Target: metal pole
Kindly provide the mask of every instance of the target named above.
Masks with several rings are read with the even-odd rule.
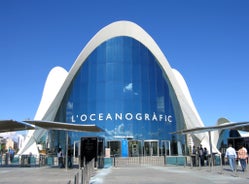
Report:
[[[65,168],[68,169],[68,131],[66,131],[66,155],[65,153],[66,157],[65,161],[66,163],[65,164]]]
[[[212,146],[211,135],[211,131],[210,130],[208,131],[209,141],[210,150],[211,158],[211,163],[212,161],[211,165],[213,168],[213,159]]]
[[[222,154],[220,154],[220,163],[221,171],[220,171],[222,175],[223,173],[223,165],[222,161],[223,163]]]

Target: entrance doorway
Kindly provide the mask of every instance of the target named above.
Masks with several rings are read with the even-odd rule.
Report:
[[[145,140],[144,143],[144,156],[158,156],[159,154],[159,149],[158,140]]]
[[[108,141],[107,143],[107,147],[110,148],[110,155],[113,156],[121,156],[121,142],[119,141],[112,140],[114,141]]]
[[[160,146],[160,155],[164,156],[168,156],[171,155],[171,150],[170,141],[168,140],[162,140]]]
[[[82,167],[93,159],[94,159],[95,163],[95,167],[97,167],[102,168],[104,163],[104,138],[100,137],[81,137],[80,150],[80,166]]]
[[[129,150],[129,157],[136,157],[142,155],[142,141],[134,140],[130,140],[128,144]]]

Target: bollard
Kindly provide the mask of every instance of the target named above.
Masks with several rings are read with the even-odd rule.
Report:
[[[84,173],[84,168],[81,168],[81,184],[84,184],[84,175],[83,177]]]
[[[116,163],[115,154],[113,155],[114,161],[114,167],[116,167]]]

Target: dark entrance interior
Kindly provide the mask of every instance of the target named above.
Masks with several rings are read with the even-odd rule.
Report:
[[[81,167],[82,167],[93,159],[94,159],[95,163],[95,167],[102,168],[104,167],[104,138],[100,137],[81,137],[80,154],[80,163]]]
[[[228,138],[228,144],[231,143],[235,149],[235,150],[239,150],[240,148],[240,146],[244,146],[248,151],[249,149],[249,137],[230,137],[232,138]]]

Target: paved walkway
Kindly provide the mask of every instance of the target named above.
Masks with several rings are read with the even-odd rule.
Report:
[[[91,184],[151,184],[166,184],[164,183],[173,184],[185,183],[198,184],[242,184],[249,183],[249,172],[243,173],[239,171],[235,174],[230,171],[229,166],[225,166],[222,170],[220,167],[215,167],[211,170],[207,167],[198,168],[194,168],[179,166],[167,166],[163,167],[155,166],[143,166],[138,167],[113,167],[97,170],[95,175],[91,179]],[[4,167],[0,167],[0,184],[61,184],[67,184],[69,180],[73,181],[75,174],[80,170],[76,169],[63,169],[47,167]]]
[[[228,166],[224,167],[221,171],[221,167],[215,167],[211,169],[206,167],[198,168],[194,168],[178,166],[154,167],[149,167],[121,167],[117,168],[113,167],[111,168],[100,170],[97,173],[91,180],[92,184],[144,184],[166,184],[164,183],[173,184],[185,183],[198,184],[242,184],[249,183],[249,172],[243,173],[239,171],[236,173],[231,172]]]
[[[56,168],[46,167],[0,167],[0,184],[67,184],[69,180],[73,180],[74,176],[78,171],[78,169],[67,169],[69,170]]]

